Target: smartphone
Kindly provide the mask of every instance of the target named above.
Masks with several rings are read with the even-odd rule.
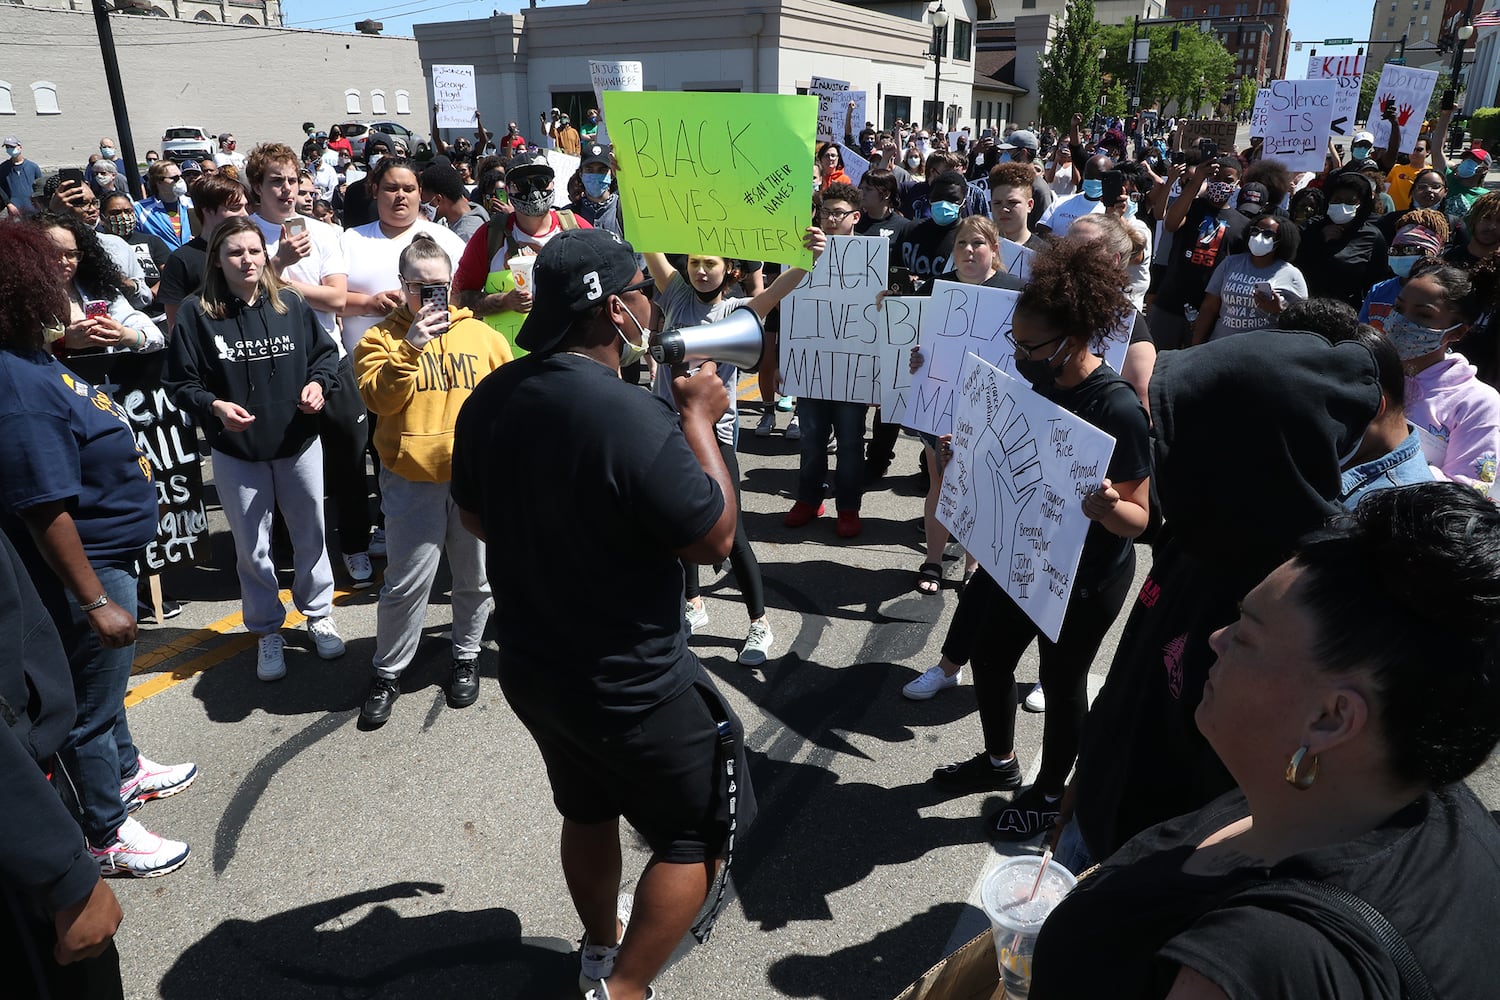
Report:
[[[1452,89],[1448,89],[1443,92],[1440,106],[1440,110],[1454,110],[1456,107],[1456,92]]]
[[[889,278],[888,291],[894,295],[906,295],[911,294],[913,287],[912,276],[909,268],[903,267],[890,267],[889,272]]]
[[[1177,150],[1172,151],[1170,160],[1172,164],[1181,165],[1186,165],[1187,161],[1187,155],[1185,151]]]
[[[58,170],[59,177],[61,182],[73,182],[82,185],[85,183],[85,173],[81,168],[65,167]]]
[[[306,220],[302,217],[292,216],[285,221],[284,226],[289,236],[294,237],[306,232]]]
[[[84,304],[84,312],[86,318],[94,318],[108,315],[109,309],[109,302],[106,300],[86,300]]]
[[[431,304],[435,304],[446,312],[449,302],[449,288],[447,284],[423,284],[420,290],[420,299],[424,308]],[[445,329],[448,324],[445,317]]]
[[[1107,170],[1100,175],[1103,187],[1102,204],[1106,206],[1113,206],[1124,192],[1124,180],[1123,173],[1118,170]]]
[[[1200,144],[1201,155],[1204,160],[1210,160],[1218,156],[1219,149],[1216,142],[1208,140],[1203,140]]]
[[[1259,281],[1253,286],[1253,290],[1256,295],[1262,296],[1268,298],[1272,298],[1276,295],[1269,281]]]

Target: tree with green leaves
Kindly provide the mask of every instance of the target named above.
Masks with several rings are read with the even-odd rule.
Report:
[[[1139,36],[1149,39],[1148,59],[1141,69],[1140,88],[1141,110],[1155,106],[1164,111],[1175,101],[1177,114],[1196,112],[1201,91],[1215,104],[1225,91],[1234,69],[1234,57],[1212,33],[1202,33],[1192,26],[1148,25],[1140,29]],[[1128,62],[1132,25],[1101,27],[1100,42],[1106,53],[1102,71],[1116,80],[1133,85],[1137,68]],[[1177,50],[1171,48],[1174,29],[1178,36]],[[1253,104],[1253,90],[1249,102]]]
[[[1047,51],[1037,79],[1042,120],[1065,130],[1074,113],[1090,114],[1104,90],[1100,57],[1102,25],[1096,20],[1094,0],[1078,0],[1069,4],[1064,22]]]

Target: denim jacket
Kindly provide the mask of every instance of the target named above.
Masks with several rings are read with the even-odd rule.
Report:
[[[1433,476],[1422,451],[1419,435],[1408,422],[1409,435],[1401,444],[1387,454],[1344,471],[1341,478],[1341,502],[1347,509],[1353,509],[1365,494],[1375,490],[1433,481]]]

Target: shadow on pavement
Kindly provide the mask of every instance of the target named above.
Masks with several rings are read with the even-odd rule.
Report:
[[[444,892],[441,884],[404,882],[304,905],[255,921],[229,919],[185,950],[160,981],[162,1000],[260,1000],[267,998],[336,997],[429,1000],[434,997],[479,996],[504,1000],[546,1000],[577,995],[577,961],[570,943],[555,939],[522,937],[520,917],[508,909],[496,908],[470,912],[449,911],[403,916],[387,903]],[[353,910],[372,906],[358,921],[346,923]]]

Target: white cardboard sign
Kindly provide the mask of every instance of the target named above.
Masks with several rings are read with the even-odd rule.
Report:
[[[1264,136],[1266,119],[1268,114],[1266,106],[1268,104],[1271,92],[1269,88],[1262,88],[1257,90],[1257,95],[1252,110],[1249,125],[1249,137],[1254,138]]]
[[[600,115],[595,141],[601,145],[609,145],[607,128],[603,118],[604,101],[602,95],[606,91],[626,91],[639,92],[643,90],[643,67],[640,61],[614,61],[590,60],[589,64],[592,85]]]
[[[1007,338],[1019,292],[951,281],[934,281],[931,296],[920,327],[921,367],[913,374],[903,421],[906,427],[940,436],[953,431],[954,407],[966,356],[971,353],[1015,375],[1014,351]]]
[[[1082,509],[1082,498],[1101,484],[1114,449],[1115,439],[975,355],[967,355],[956,397],[951,459],[945,470],[936,512],[939,519],[1049,639],[1057,641],[1090,525]]]
[[[1438,71],[1421,69],[1387,63],[1383,68],[1370,113],[1370,130],[1375,138],[1374,149],[1383,150],[1389,142],[1390,125],[1381,117],[1383,106],[1389,101],[1396,107],[1401,152],[1411,155],[1439,75]]]
[[[913,335],[890,327],[875,306],[876,295],[887,287],[889,240],[879,237],[831,236],[825,253],[781,304],[780,358],[781,392],[791,396],[869,404],[881,402],[881,387],[890,382],[892,369],[909,368],[908,357]]]
[[[842,124],[851,88],[850,82],[815,76],[810,81],[807,94],[818,98],[818,117],[816,138],[821,141],[831,141],[842,138]]]
[[[1272,80],[1266,106],[1267,114],[1262,154],[1281,162],[1293,173],[1304,171],[1318,172],[1324,169],[1338,82],[1331,79],[1309,80]]]
[[[1335,79],[1338,84],[1335,100],[1331,131],[1334,139],[1350,137],[1354,134],[1365,62],[1364,55],[1348,56],[1310,56],[1307,79]]]
[[[433,99],[437,106],[436,123],[438,128],[460,129],[470,131],[474,129],[477,110],[477,97],[474,66],[470,65],[447,65],[433,64],[432,71]]]

